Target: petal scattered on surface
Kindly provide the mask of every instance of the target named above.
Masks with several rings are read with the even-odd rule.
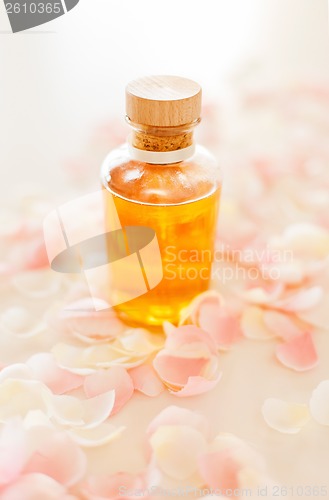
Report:
[[[13,286],[23,295],[29,298],[39,299],[46,298],[55,294],[60,290],[62,283],[62,277],[60,273],[55,273],[49,269],[43,269],[39,270],[35,270],[13,275],[12,282]]]
[[[15,306],[16,307],[11,307],[2,313],[0,320],[0,324],[2,328],[8,333],[13,335],[19,338],[31,338],[44,332],[45,332],[46,326],[43,322],[38,321],[30,312],[27,308]]]
[[[309,332],[303,334],[292,338],[284,343],[280,344],[276,347],[276,355],[278,359],[283,365],[296,371],[303,371],[310,370],[318,364],[318,356],[314,344],[312,336]]]
[[[41,473],[53,478],[60,483],[66,486],[71,486],[77,483],[84,475],[86,471],[87,460],[85,455],[76,443],[64,432],[56,432],[49,437],[31,458],[25,468],[25,473]]]
[[[83,382],[83,378],[80,376],[72,373],[59,367],[56,363],[53,354],[49,353],[37,353],[28,359],[26,364],[32,370],[33,378],[37,379],[47,385],[54,394],[62,394],[68,392],[81,386]]]
[[[196,412],[180,407],[172,405],[173,406],[168,406],[163,410],[152,420],[147,429],[147,434],[150,436],[155,432],[157,428],[164,425],[167,426],[172,425],[176,426],[183,425],[187,425],[193,428],[202,433],[205,437],[209,437],[209,426],[208,421],[206,417]]]
[[[320,424],[324,425],[329,426],[329,380],[324,380],[313,390],[310,401],[310,410],[313,418]]]
[[[277,336],[285,340],[289,340],[302,334],[303,332],[293,319],[287,314],[276,311],[270,310],[265,310],[263,317],[264,323],[268,329],[270,331]]]
[[[214,298],[211,303],[208,298],[208,303],[202,303],[199,309],[198,320],[198,324],[202,329],[210,334],[220,349],[225,349],[229,348],[241,338],[241,332],[239,322],[236,316],[229,311],[227,307],[220,307],[217,300]]]
[[[107,422],[98,425],[97,427],[85,429],[77,428],[73,428],[67,432],[75,442],[82,447],[91,448],[102,446],[120,437],[123,432],[124,432],[125,428],[124,426],[119,427],[115,427],[114,425]]]
[[[112,339],[125,330],[125,325],[119,319],[112,309],[106,309],[107,303],[99,299],[97,306],[101,306],[104,310],[95,311],[95,299],[89,298],[85,298],[68,304],[59,314],[58,320],[62,329],[76,336],[82,340],[93,340]]]
[[[320,286],[315,286],[310,288],[301,290],[295,294],[288,297],[282,300],[275,302],[275,307],[281,309],[285,311],[297,312],[311,309],[318,304],[321,300],[323,296],[323,290]]]
[[[156,397],[165,390],[165,387],[152,366],[148,364],[145,364],[129,370],[129,374],[133,382],[134,389],[148,396],[152,397]]]
[[[304,404],[289,403],[279,399],[274,398],[270,398],[264,401],[262,408],[262,412],[264,419],[269,426],[270,427],[280,432],[290,434],[295,434],[299,432],[305,424],[309,421],[310,417],[308,406]]]
[[[270,304],[274,302],[279,298],[282,293],[284,288],[282,283],[278,282],[272,289],[266,290],[265,288],[257,287],[250,288],[250,289],[245,291],[241,294],[244,299],[248,302],[255,304],[264,305]]]
[[[174,395],[178,397],[186,397],[195,396],[211,390],[215,387],[221,378],[222,374],[218,373],[216,378],[212,380],[208,380],[202,377],[198,376],[190,376],[187,381],[183,388],[178,390],[170,390],[169,392]]]
[[[318,304],[308,310],[302,310],[297,313],[299,318],[308,323],[317,327],[325,330],[329,330],[329,306],[328,308],[329,300],[329,292],[322,297],[322,298]]]
[[[211,390],[218,382],[220,378],[218,367],[218,357],[216,344],[208,333],[193,325],[185,325],[177,328],[168,335],[165,344],[165,348],[158,352],[153,361],[153,366],[157,374],[165,385],[174,393],[181,396],[190,396]]]
[[[277,335],[267,327],[264,320],[264,311],[261,307],[255,306],[247,306],[244,310],[242,314],[241,321],[241,329],[245,337],[250,339],[261,340],[269,340]]]
[[[142,475],[135,475],[124,472],[119,472],[107,477],[92,476],[88,478],[83,489],[84,494],[88,500],[128,500],[132,498],[137,498],[139,494],[134,495],[130,494],[135,491],[146,491],[146,485],[145,480]],[[143,494],[143,498],[149,498],[149,497]]]
[[[105,370],[100,370],[86,377],[84,381],[84,392],[88,398],[93,397],[111,390],[115,390],[115,403],[111,414],[113,414],[120,410],[133,395],[134,387],[132,379],[124,367],[115,366]]]
[[[237,490],[239,486],[238,475],[241,467],[228,448],[223,450],[205,454],[199,458],[199,470],[203,479],[208,486],[216,490],[218,489],[222,491],[231,490]]]
[[[88,399],[82,400],[76,397],[64,395],[56,396],[52,396],[48,398],[48,406],[55,420],[62,425],[69,426],[77,426],[85,429],[97,427],[108,418],[113,410],[115,398],[115,391],[112,390]]]
[[[168,426],[164,425],[157,428],[150,438],[150,443],[157,466],[167,475],[172,478],[183,480],[187,480],[192,475],[197,472],[197,460],[200,454],[205,450],[207,444],[203,434],[191,427],[186,425]]]
[[[73,499],[74,497],[66,495],[66,491],[65,487],[50,477],[43,474],[36,473],[32,474],[27,474],[22,476],[5,490],[1,495],[2,500],[17,500],[21,499],[28,500],[34,500],[38,499],[47,500],[66,500]]]

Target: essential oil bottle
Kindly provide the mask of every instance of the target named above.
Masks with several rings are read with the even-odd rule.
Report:
[[[115,309],[122,319],[132,325],[161,325],[163,321],[178,322],[181,310],[198,294],[208,289],[210,283],[221,182],[220,172],[215,159],[206,149],[194,143],[193,132],[200,121],[201,103],[201,88],[195,81],[175,76],[151,76],[132,81],[126,88],[126,119],[131,128],[131,133],[126,143],[109,154],[103,163],[101,175],[103,187],[111,193],[123,230],[138,226],[150,228],[155,232],[160,252],[163,277],[155,287],[149,286],[147,292],[129,300],[134,294],[134,270],[129,268],[119,284],[115,282],[111,292],[116,293]],[[127,246],[127,255],[131,252]],[[144,266],[140,260],[138,265]]]

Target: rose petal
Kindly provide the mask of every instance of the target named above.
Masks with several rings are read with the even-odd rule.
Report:
[[[33,373],[32,369],[25,364],[21,363],[16,363],[18,364],[12,364],[5,367],[0,371],[0,384],[6,380],[9,379],[17,379],[28,380],[33,378]]]
[[[21,474],[28,456],[28,449],[27,438],[20,421],[14,419],[10,421],[2,428],[0,438],[0,485],[8,484],[16,479]]]
[[[182,358],[161,352],[154,358],[153,367],[160,378],[166,385],[179,387],[183,387],[188,381],[189,377],[198,376],[202,373],[208,363],[207,358]]]
[[[84,375],[88,375],[94,372],[99,368],[108,368],[112,366],[123,366],[126,368],[130,368],[141,364],[148,358],[144,356],[136,358],[121,355],[110,343],[95,344],[91,346],[85,347],[60,343],[52,347],[52,351],[59,366],[73,373]]]
[[[323,295],[323,288],[315,286],[308,289],[303,290],[280,301],[275,302],[274,306],[285,311],[289,311],[296,312],[301,311],[308,310],[312,308],[319,303]]]
[[[100,299],[98,299],[97,308],[101,308],[102,310],[95,311],[95,299],[89,298],[84,298],[69,304],[59,314],[58,320],[62,329],[68,333],[73,334],[82,340],[93,340],[112,339],[125,330],[125,325],[119,319],[113,309],[108,309],[109,305]]]
[[[283,290],[283,283],[277,283],[272,290],[268,291],[263,288],[259,287],[255,287],[243,292],[242,297],[247,301],[254,304],[265,305],[270,304],[276,301],[281,294]]]
[[[49,390],[42,383],[32,380],[25,380],[5,379],[0,385],[0,421],[5,422],[9,419],[19,415],[23,417],[31,410],[39,409],[42,411],[46,412],[45,397]]]
[[[217,347],[214,341],[209,334],[200,328],[196,326],[192,325],[184,325],[175,329],[167,338],[165,344],[165,348],[169,350],[176,351],[188,344],[203,344],[208,347],[210,353],[217,353]]]
[[[267,424],[272,428],[280,432],[290,434],[297,434],[301,429],[310,419],[309,411],[307,405],[301,404],[289,403],[279,399],[274,398],[270,398],[264,401],[262,408],[262,414]]]
[[[137,493],[146,491],[146,486],[144,478],[140,475],[135,475],[124,472],[119,472],[113,475],[104,477],[92,476],[87,479],[86,485],[83,489],[84,494],[88,500],[127,500],[139,497],[141,496]],[[149,498],[149,496],[143,495],[143,498]],[[132,494],[136,490],[136,495]]]
[[[195,429],[186,425],[172,426],[173,425],[166,426],[164,425],[157,428],[150,438],[150,442],[154,458],[158,467],[167,475],[175,479],[186,480],[192,475],[197,472],[197,458],[205,449],[207,444],[203,435]]]
[[[242,486],[239,483],[239,477],[246,467],[251,468],[258,473],[263,474],[265,471],[264,461],[260,454],[244,441],[231,434],[220,433],[214,440],[207,451],[199,457],[199,470],[203,479],[207,485],[215,489],[220,489],[223,491],[232,488],[232,490]]]
[[[159,350],[164,345],[163,337],[155,334],[152,334],[146,330],[141,328],[126,330],[122,336],[118,337],[118,341],[125,351],[122,351],[131,355],[141,356],[148,355]]]
[[[173,325],[173,324],[168,321],[164,321],[162,327],[163,325],[163,329],[166,336],[168,336],[173,333],[176,329],[177,327]]]
[[[275,337],[275,333],[271,332],[267,327],[264,320],[264,311],[262,308],[255,306],[247,306],[242,314],[241,321],[241,329],[245,337],[250,339],[263,340],[267,340]]]
[[[222,305],[223,301],[222,295],[218,292],[214,290],[210,290],[200,294],[194,298],[190,304],[184,309],[180,312],[180,320],[179,325],[183,325],[190,318],[193,324],[198,325],[199,323],[199,313],[202,306],[207,304],[211,304],[219,307]]]
[[[193,377],[193,376],[189,377],[187,382],[183,388],[177,391],[172,390],[168,391],[178,397],[188,397],[200,394],[207,392],[211,390],[216,386],[220,379],[222,375],[221,373],[218,373],[217,378],[213,380],[208,380],[202,377],[198,376]]]
[[[44,298],[49,297],[55,294],[60,290],[62,282],[62,277],[60,273],[56,273],[49,269],[41,269],[39,270],[29,271],[14,275],[12,281],[13,286],[23,295],[29,298]]]
[[[325,228],[309,223],[299,223],[287,227],[282,236],[285,246],[290,249],[296,254],[302,255],[308,257],[312,257],[316,259],[326,258],[329,253],[329,233]]]
[[[37,473],[35,474],[29,474],[21,476],[15,483],[7,488],[1,495],[2,500],[19,500],[17,499],[32,500],[40,499],[45,500],[68,500],[73,498],[65,495],[65,487],[47,475]]]
[[[62,425],[77,426],[86,429],[94,428],[106,420],[111,413],[114,406],[115,396],[115,390],[110,391],[85,400],[81,400],[73,396],[61,395],[60,396],[54,395],[48,399],[48,406],[50,409],[55,420]]]
[[[317,305],[308,310],[303,310],[298,312],[298,317],[304,321],[319,328],[327,330],[329,329],[329,310],[328,306],[329,302],[329,294],[325,294]]]
[[[241,466],[232,455],[230,449],[204,454],[199,459],[199,470],[203,479],[208,486],[213,489],[223,491],[229,490],[233,491],[239,488],[238,476]]]
[[[85,474],[87,462],[86,457],[82,451],[66,433],[62,432],[56,432],[49,439],[44,442],[42,446],[30,459],[25,469],[25,473],[41,473],[53,478],[60,483],[67,486],[71,486],[77,483]]]
[[[202,415],[193,411],[187,409],[172,405],[167,407],[163,410],[152,420],[147,429],[147,433],[150,437],[159,427],[164,425],[167,426],[172,425],[174,426],[187,425],[202,433],[206,439],[209,435],[209,427],[208,420]]]
[[[17,307],[12,307],[3,312],[1,316],[0,323],[1,327],[9,334],[13,335],[19,338],[30,338],[45,332],[46,326],[43,322],[39,322],[33,317],[28,309],[23,307],[19,307],[15,306]]]
[[[134,391],[133,381],[125,369],[124,367],[116,366],[105,370],[100,370],[86,377],[84,383],[84,390],[87,397],[90,398],[111,390],[115,390],[115,403],[111,414],[113,414],[120,410],[132,396]]]
[[[139,391],[148,396],[152,397],[156,397],[165,390],[165,386],[159,378],[151,365],[145,364],[132,369],[128,372],[133,382],[134,389]]]
[[[89,448],[93,448],[105,445],[121,436],[126,427],[122,426],[117,428],[112,424],[106,422],[101,424],[94,428],[83,429],[79,428],[75,428],[71,429],[68,433],[74,441],[78,444],[83,447]]]
[[[319,424],[329,426],[329,380],[324,380],[316,387],[312,393],[310,401],[310,410],[313,417]]]
[[[302,334],[303,332],[290,317],[286,314],[281,313],[277,311],[265,310],[263,317],[264,323],[267,328],[277,336],[285,340],[289,340]]]
[[[95,367],[91,366],[84,362],[83,357],[84,349],[80,346],[59,343],[52,348],[52,352],[59,367],[60,367],[73,373],[81,375],[87,375],[95,371]]]
[[[48,386],[54,394],[62,394],[77,388],[81,386],[83,382],[83,378],[80,376],[72,373],[59,367],[56,363],[53,354],[49,353],[38,353],[29,358],[27,365],[33,371],[33,377],[39,380]]]
[[[199,326],[204,330],[209,333],[216,343],[219,348],[226,349],[230,347],[241,338],[241,332],[237,318],[233,315],[223,306],[220,308],[217,303],[204,303],[200,306],[199,313]]]
[[[318,361],[318,356],[314,345],[312,335],[307,332],[297,337],[294,337],[290,340],[277,346],[276,351],[276,355],[278,359],[283,365],[296,371],[305,371],[311,369],[317,365]]]

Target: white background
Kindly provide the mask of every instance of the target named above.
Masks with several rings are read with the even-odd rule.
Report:
[[[27,32],[12,34],[2,0],[0,6],[0,159],[1,184],[7,194],[9,184],[13,195],[16,183],[35,181],[56,186],[63,182],[62,165],[69,158],[81,155],[85,143],[96,126],[114,117],[124,115],[124,86],[130,79],[149,74],[177,74],[196,79],[203,85],[205,99],[212,99],[218,95],[221,88],[229,85],[230,77],[240,71],[247,64],[258,62],[262,64],[267,78],[272,82],[283,81],[316,80],[328,77],[328,25],[326,0],[168,0],[164,1],[144,0],[82,0],[69,14]]]

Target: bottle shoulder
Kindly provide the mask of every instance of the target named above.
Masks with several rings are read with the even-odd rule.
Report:
[[[139,202],[161,204],[173,204],[191,201],[209,195],[219,188],[221,183],[221,174],[216,159],[207,149],[200,145],[196,145],[194,154],[188,159],[175,163],[161,165],[142,162],[131,158],[127,144],[124,144],[111,152],[106,158],[102,166],[101,173],[102,182],[105,188],[122,197]]]

